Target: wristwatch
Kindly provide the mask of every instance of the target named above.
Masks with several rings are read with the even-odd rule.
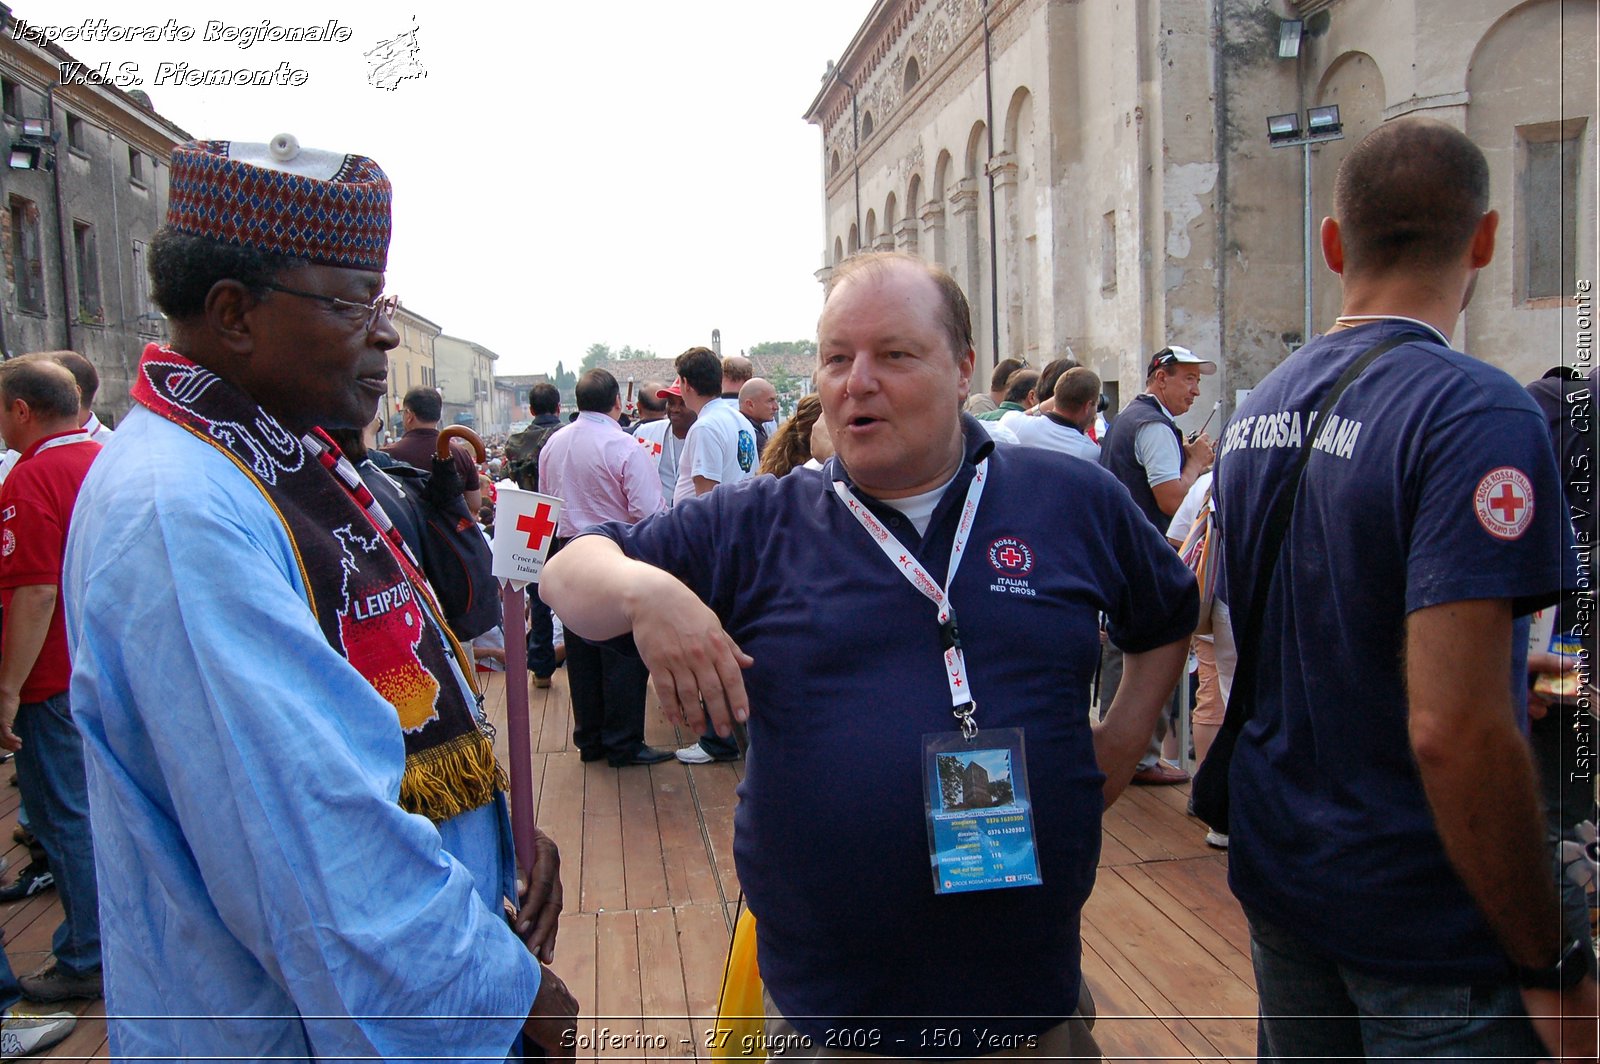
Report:
[[[1592,960],[1588,944],[1580,937],[1574,936],[1563,949],[1560,958],[1551,966],[1535,968],[1516,966],[1515,973],[1519,985],[1525,989],[1568,990],[1576,986],[1590,973]]]

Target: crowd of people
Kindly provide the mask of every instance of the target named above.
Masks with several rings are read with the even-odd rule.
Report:
[[[1034,1056],[1097,1061],[1094,999],[1080,972],[1079,915],[1095,884],[1103,811],[1130,786],[1192,783],[1197,830],[1229,854],[1229,882],[1247,914],[1260,1008],[1260,1059],[1595,1058],[1596,966],[1583,865],[1556,856],[1594,816],[1592,638],[1590,469],[1594,378],[1561,373],[1528,389],[1449,343],[1498,233],[1482,154],[1458,130],[1413,117],[1383,124],[1344,159],[1321,246],[1344,291],[1336,325],[1272,371],[1213,437],[1179,429],[1216,362],[1174,343],[1149,356],[1144,393],[1109,412],[1098,375],[1070,359],[1001,363],[980,393],[967,297],[946,272],[905,253],[862,253],[834,267],[818,325],[816,388],[780,423],[778,391],[744,358],[693,346],[629,404],[604,368],[578,377],[573,412],[549,384],[529,391],[530,424],[479,453],[443,437],[438,391],[408,392],[398,439],[374,446],[396,302],[382,293],[391,217],[388,177],[361,156],[213,140],[175,149],[168,224],[151,243],[152,292],[172,335],[142,353],[129,414],[113,435],[93,418],[94,367],[69,351],[0,363],[0,606],[0,747],[14,753],[32,859],[0,900],[56,888],[64,910],[48,965],[19,979],[0,953],[0,1051],[8,1058],[54,1045],[75,1022],[48,1004],[104,995],[113,1057],[271,1059],[571,1056],[578,1005],[551,964],[562,901],[556,844],[517,853],[473,659],[496,656],[484,534],[505,484],[561,499],[553,544],[526,619],[529,683],[544,688],[566,667],[577,752],[615,767],[745,759],[733,846],[755,928],[768,1044],[802,1058]],[[645,744],[643,712],[652,685],[665,716],[699,738],[674,752]],[[1176,727],[1191,653],[1197,666],[1192,752]],[[983,1029],[982,1044],[929,1040],[945,1016]]]

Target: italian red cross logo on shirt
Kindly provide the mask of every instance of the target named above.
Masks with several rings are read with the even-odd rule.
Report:
[[[1500,467],[1488,473],[1481,479],[1474,492],[1474,509],[1480,525],[1493,536],[1505,540],[1515,540],[1521,537],[1530,525],[1535,510],[1533,489],[1529,478],[1521,471],[1513,467]]]

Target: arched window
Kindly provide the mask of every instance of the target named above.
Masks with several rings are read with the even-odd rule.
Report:
[[[830,265],[836,265],[843,260],[844,255],[843,250],[843,244],[841,239],[836,236],[833,246],[833,259]]]
[[[861,119],[861,138],[866,139],[872,135],[874,128],[874,121],[871,112],[869,111],[864,113]]]
[[[841,161],[839,152],[836,150],[832,152],[830,162],[830,176],[835,176],[840,172]]]
[[[920,78],[920,68],[915,56],[907,59],[904,70],[903,89],[908,92],[916,85]]]

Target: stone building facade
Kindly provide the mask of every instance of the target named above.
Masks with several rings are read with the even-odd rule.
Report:
[[[434,342],[436,372],[445,407],[443,421],[447,424],[465,424],[481,433],[489,430],[494,421],[493,402],[494,365],[499,356],[484,346],[459,337],[440,335]]]
[[[395,312],[391,321],[399,338],[399,345],[389,352],[389,390],[380,406],[379,414],[384,421],[387,440],[397,439],[402,433],[401,420],[402,403],[406,392],[417,386],[437,387],[438,375],[435,358],[435,343],[442,333],[442,327],[403,304]]]
[[[1575,348],[1586,313],[1574,297],[1578,280],[1596,280],[1596,3],[1581,0],[878,0],[804,115],[821,129],[826,232],[821,279],[858,248],[900,248],[947,266],[973,305],[981,390],[998,357],[1017,356],[1036,366],[1068,352],[1103,376],[1115,402],[1141,392],[1147,356],[1169,342],[1188,346],[1222,364],[1184,424],[1196,428],[1220,398],[1225,409],[1303,341],[1302,153],[1268,147],[1266,116],[1338,103],[1347,137],[1312,150],[1312,203],[1316,219],[1330,213],[1333,176],[1345,152],[1380,121],[1419,112],[1465,129],[1490,157],[1494,205],[1502,215],[1500,249],[1455,337],[1457,344],[1529,381]],[[1330,327],[1338,310],[1338,283],[1314,249],[1314,333]],[[1279,39],[1288,18],[1304,22],[1298,56],[1280,58]]]
[[[0,293],[0,348],[6,357],[38,350],[72,348],[95,363],[102,380],[95,407],[100,418],[113,425],[128,410],[130,382],[144,343],[166,339],[165,321],[149,300],[147,252],[150,239],[165,217],[170,149],[190,136],[151,109],[148,99],[107,85],[62,84],[62,66],[75,60],[57,45],[40,46],[13,39],[9,11],[0,7],[0,121],[9,154],[0,164],[0,250],[4,257],[3,289]]]

